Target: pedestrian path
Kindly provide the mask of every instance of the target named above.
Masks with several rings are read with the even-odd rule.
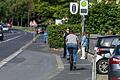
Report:
[[[60,65],[65,68],[63,69],[62,69],[53,75],[48,78],[51,80],[92,80],[92,65],[90,61],[89,63],[89,61],[85,59],[86,60],[81,60],[80,58],[80,54],[78,54],[77,59],[77,69],[73,71],[70,71],[69,69],[69,65],[70,64],[66,63],[66,59],[61,57],[63,57],[63,51],[56,51],[49,49],[50,48],[46,45],[40,45],[42,44],[38,42],[42,40],[37,39],[36,42],[36,43],[33,43],[35,44],[30,47],[31,48],[33,49],[34,47],[36,51],[37,49],[39,52],[39,50],[44,52],[45,51],[50,52],[48,53],[54,54],[60,56],[61,59],[63,64],[57,64]],[[37,44],[38,46],[35,45]]]
[[[50,79],[51,80],[92,80],[92,65],[90,61],[89,63],[89,61],[85,59],[86,60],[81,60],[80,58],[80,54],[78,54],[77,59],[77,66],[76,64],[77,68],[78,69],[71,71],[69,69],[69,63],[66,63],[66,59],[64,58],[62,58],[63,54],[61,53],[58,54],[62,57],[61,58],[64,65],[64,69],[58,74]]]
[[[90,63],[86,60],[81,60],[81,63],[78,62],[77,65],[77,69],[72,71],[69,70],[69,64],[64,63],[64,70],[62,70],[59,74],[52,78],[50,79],[53,80],[92,80],[92,68]]]
[[[52,54],[54,54],[60,56],[61,59],[63,64],[59,63],[61,64],[57,64],[60,65],[65,68],[63,69],[61,69],[58,73],[53,76],[50,77],[50,80],[92,80],[92,66],[91,61],[90,63],[87,59],[83,60],[80,59],[81,54],[77,54],[77,69],[73,71],[70,71],[69,69],[69,65],[70,64],[66,63],[66,59],[61,57],[63,57],[63,51],[56,51],[49,49],[50,48],[46,45],[38,45],[36,49],[39,48],[38,50],[50,52]],[[40,38],[36,39],[36,43],[33,44],[36,44],[40,42],[38,41],[43,41],[39,39],[41,38],[39,37]],[[34,48],[36,45],[33,45]]]

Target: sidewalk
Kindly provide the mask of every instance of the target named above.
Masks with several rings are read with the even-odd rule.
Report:
[[[87,59],[85,60],[80,60],[79,57],[80,59],[80,54],[78,54],[77,61],[77,69],[73,71],[70,71],[69,68],[69,64],[66,63],[66,59],[61,57],[63,57],[63,50],[61,49],[62,50],[49,49],[49,47],[48,46],[44,47],[39,45],[39,44],[35,43],[35,45],[33,46],[37,45],[39,46],[34,47],[32,46],[31,45],[32,50],[34,48],[39,51],[46,52],[48,52],[52,54],[58,55],[62,61],[62,63],[58,63],[60,60],[59,59],[55,59],[58,60],[57,63],[58,69],[60,68],[60,71],[56,71],[58,72],[54,74],[55,75],[50,76],[50,80],[92,80],[92,66],[91,62],[88,61]],[[87,57],[90,61],[92,61],[92,58],[91,57]],[[62,69],[61,67],[58,66],[62,66]]]
[[[50,53],[48,49],[50,49],[45,45],[41,45],[37,43],[33,43],[26,48],[18,55],[2,67],[1,66],[0,73],[0,79],[3,80],[49,80],[50,76],[51,76],[57,72],[58,70],[57,65],[56,67],[57,62],[56,61],[56,57],[55,55]]]
[[[35,41],[37,42],[31,44],[26,48],[18,55],[13,59],[6,64],[1,68],[0,75],[1,80],[91,80],[92,74],[92,64],[87,60],[81,60],[79,59],[80,55],[79,53],[77,64],[77,69],[74,71],[70,71],[69,68],[69,64],[66,64],[66,59],[61,57],[63,56],[63,50],[55,50],[51,49],[46,45],[43,44],[38,41]]]

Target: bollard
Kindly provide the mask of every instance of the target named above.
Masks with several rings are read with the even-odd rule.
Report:
[[[48,36],[46,36],[46,43],[48,46]]]
[[[92,80],[96,80],[96,61],[97,53],[95,53],[93,59],[92,72]]]

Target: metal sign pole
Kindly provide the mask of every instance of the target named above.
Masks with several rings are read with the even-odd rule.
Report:
[[[85,15],[81,15],[82,19],[82,24],[81,22],[82,30],[82,34],[85,30]]]

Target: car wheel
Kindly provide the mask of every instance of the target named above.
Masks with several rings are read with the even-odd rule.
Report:
[[[96,68],[98,73],[104,74],[108,73],[108,60],[106,59],[102,59],[104,60],[100,60],[96,65]]]

